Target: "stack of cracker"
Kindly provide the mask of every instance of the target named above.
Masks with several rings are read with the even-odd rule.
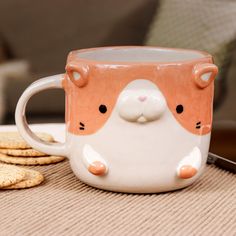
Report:
[[[25,165],[42,165],[56,163],[64,160],[66,157],[58,156],[51,156],[33,149],[27,144],[17,132],[0,132],[0,161],[6,163],[10,164]],[[37,171],[15,166],[0,163],[0,189],[18,189],[23,188],[32,187],[39,184],[43,181],[44,177],[41,173]],[[44,141],[51,142],[55,142],[52,136],[45,133],[36,133],[37,136]]]
[[[38,171],[24,168],[12,165],[4,164],[0,164],[0,189],[21,189],[36,186],[43,182],[44,178],[44,176]]]

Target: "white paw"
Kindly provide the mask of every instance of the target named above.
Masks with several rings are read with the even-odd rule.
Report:
[[[191,178],[196,175],[201,166],[202,158],[202,156],[199,148],[198,147],[194,147],[190,154],[184,157],[179,164],[177,168],[177,175],[179,178],[186,179]]]
[[[86,167],[90,173],[101,176],[104,175],[108,172],[108,166],[104,159],[102,158],[100,154],[93,149],[90,145],[86,144],[83,149],[83,162]]]

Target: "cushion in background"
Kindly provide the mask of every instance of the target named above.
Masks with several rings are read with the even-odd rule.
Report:
[[[186,1],[170,0],[162,0],[160,3],[159,10],[156,15],[147,38],[146,45],[155,45],[167,47],[187,48],[207,51],[214,56],[215,63],[219,66],[221,66],[227,55],[228,46],[236,39],[236,1],[224,1],[214,0],[210,1],[200,0],[191,1],[191,0]]]
[[[12,0],[10,1],[0,1],[0,38],[3,37],[14,58],[23,58],[30,62],[33,75],[31,80],[19,81],[8,80],[7,100],[8,102],[7,107],[9,112],[13,112],[17,101],[20,95],[23,91],[30,83],[39,78],[48,75],[63,73],[68,52],[74,49],[111,45],[142,44],[147,30],[156,9],[157,0],[122,0],[118,1],[102,0],[101,1],[93,0],[84,1],[80,0],[61,0],[57,1],[49,0],[34,1],[26,0]],[[64,112],[64,96],[63,92],[53,92],[51,91],[34,97],[28,107],[29,111],[39,113]]]

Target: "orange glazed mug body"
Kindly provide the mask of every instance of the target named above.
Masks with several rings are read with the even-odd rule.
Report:
[[[143,193],[160,192],[178,189],[192,184],[201,174],[205,165],[208,154],[212,121],[212,109],[214,85],[213,81],[218,71],[210,55],[204,52],[191,50],[133,46],[131,47],[110,47],[86,49],[71,52],[68,57],[65,74],[51,76],[37,81],[27,88],[19,100],[16,110],[16,124],[21,135],[33,148],[52,155],[64,155],[68,157],[73,171],[80,180],[92,186],[103,189],[122,192]],[[39,140],[29,129],[25,117],[25,107],[31,95],[49,88],[64,88],[66,96],[66,142],[62,144],[47,144]]]

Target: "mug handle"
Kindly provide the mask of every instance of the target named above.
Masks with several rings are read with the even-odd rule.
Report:
[[[26,141],[28,143],[35,149],[40,151],[51,155],[68,156],[66,145],[66,143],[50,143],[43,141],[36,136],[30,129],[27,122],[25,115],[25,109],[28,102],[31,97],[35,94],[44,90],[48,89],[59,88],[63,88],[62,84],[63,78],[63,74],[59,74],[57,75],[51,76],[40,79],[31,84],[23,93],[20,98],[17,104],[15,114],[15,119],[16,125],[20,134]]]

